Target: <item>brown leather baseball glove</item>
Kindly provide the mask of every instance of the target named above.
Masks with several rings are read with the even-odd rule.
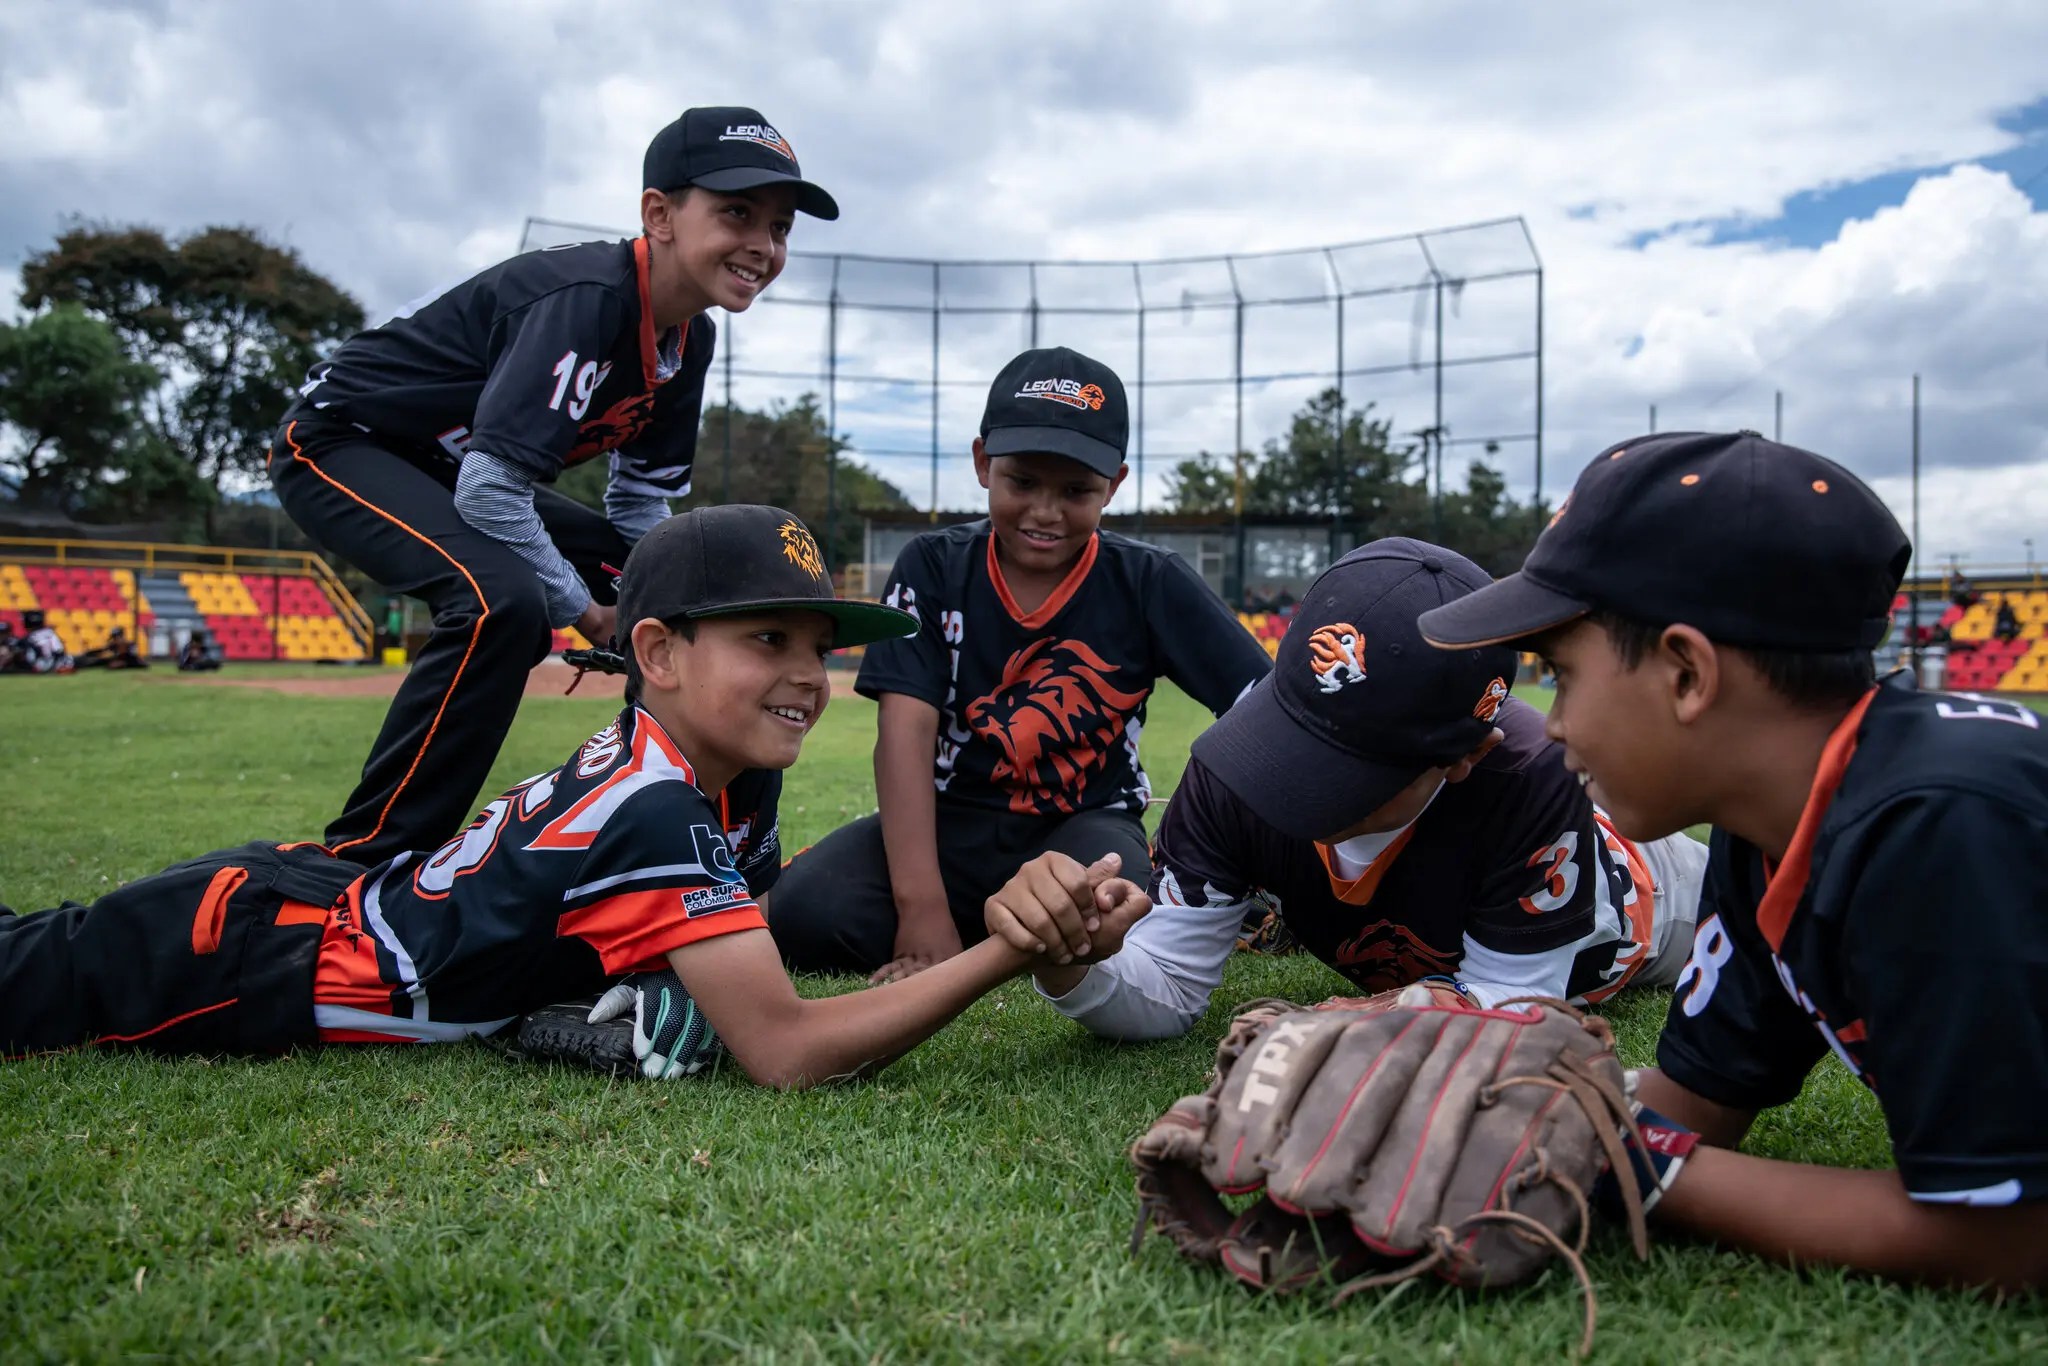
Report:
[[[1609,1163],[1625,1168],[1621,1134],[1634,1126],[1606,1022],[1556,1001],[1534,999],[1481,1010],[1412,988],[1310,1008],[1259,1001],[1238,1017],[1220,1047],[1209,1089],[1176,1102],[1131,1149],[1141,1209],[1132,1248],[1154,1227],[1195,1260],[1217,1262],[1254,1287],[1290,1291],[1325,1276],[1340,1284],[1335,1299],[1431,1271],[1461,1286],[1496,1287],[1527,1281],[1558,1256],[1569,1264],[1587,1295],[1583,1351],[1589,1349],[1596,1309],[1582,1259],[1588,1224],[1586,1193]],[[1637,1256],[1648,1256],[1640,1200],[1621,1182]],[[1234,1213],[1219,1196],[1262,1192],[1263,1197]]]

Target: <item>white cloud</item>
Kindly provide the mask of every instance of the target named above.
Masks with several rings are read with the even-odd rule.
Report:
[[[1946,6],[1938,25],[1907,0],[1683,7],[1467,3],[1099,5],[1063,0],[999,9],[932,0],[720,9],[624,0],[318,4],[24,0],[0,10],[0,273],[13,269],[72,213],[190,229],[213,221],[249,222],[296,246],[378,312],[510,251],[528,214],[604,224],[630,222],[645,137],[686,103],[753,102],[771,115],[847,210],[840,224],[802,224],[800,248],[908,255],[1147,257],[1340,241],[1504,214],[1526,214],[1547,266],[1548,488],[1658,403],[1660,425],[1768,425],[1773,388],[1787,394],[1786,433],[1887,482],[1904,463],[1907,376],[1924,375],[1930,491],[1922,513],[1929,549],[2008,559],[2048,467],[2043,387],[2044,219],[2000,176],[1945,167],[2012,148],[1999,117],[2048,95],[2039,64],[2048,12],[1991,2]],[[1774,220],[1793,195],[1914,168],[1927,173],[1910,197],[1813,250],[1667,230],[1696,220]],[[1233,411],[1214,394],[1150,394],[1163,445],[1228,445]],[[1455,391],[1453,432],[1503,429],[1527,417],[1525,376],[1504,367],[1492,389]],[[816,351],[815,317],[763,309],[736,328],[743,347]],[[874,368],[923,369],[916,326],[870,316]],[[1409,429],[1428,420],[1412,376],[1358,384]],[[1360,309],[1361,347],[1378,317],[1385,358],[1407,358],[1406,299]],[[1154,344],[1190,346],[1185,364],[1209,366],[1222,342],[1192,315]],[[1452,322],[1453,336],[1514,328],[1475,286]],[[1270,435],[1302,387],[1252,395],[1248,436]],[[946,448],[963,448],[976,396],[964,385],[941,405]],[[1020,342],[1004,319],[978,340],[990,352]],[[929,418],[902,417],[900,440],[923,442]]]

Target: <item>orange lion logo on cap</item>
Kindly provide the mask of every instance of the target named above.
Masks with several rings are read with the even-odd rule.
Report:
[[[1335,622],[1315,629],[1308,641],[1309,660],[1319,687],[1324,693],[1334,693],[1350,683],[1364,681],[1367,676],[1364,661],[1365,638],[1357,628],[1349,623]]]
[[[1505,680],[1497,676],[1487,686],[1473,711],[1473,716],[1477,719],[1486,722],[1494,721],[1501,706],[1510,694]]]
[[[792,518],[785,521],[778,529],[785,558],[818,580],[825,576],[822,554],[816,541],[805,527]]]
[[[1082,388],[1078,397],[1090,410],[1099,410],[1103,407],[1105,400],[1105,394],[1099,386],[1091,383]]]

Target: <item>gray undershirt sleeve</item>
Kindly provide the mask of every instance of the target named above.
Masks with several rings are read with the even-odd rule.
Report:
[[[613,526],[630,543],[635,543],[671,514],[668,498],[637,493],[621,488],[621,481],[615,474],[607,484],[604,497],[606,516]]]
[[[459,468],[454,500],[458,515],[473,528],[508,547],[533,568],[543,586],[550,624],[558,628],[574,625],[591,603],[590,591],[547,534],[534,504],[532,480],[516,467],[492,455],[472,448],[464,455]]]

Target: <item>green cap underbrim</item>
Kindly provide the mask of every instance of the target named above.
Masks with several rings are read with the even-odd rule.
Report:
[[[919,620],[909,613],[882,604],[829,598],[785,598],[726,604],[685,614],[693,619],[795,610],[814,612],[830,617],[835,622],[834,649],[854,647],[915,634],[919,628]]]

